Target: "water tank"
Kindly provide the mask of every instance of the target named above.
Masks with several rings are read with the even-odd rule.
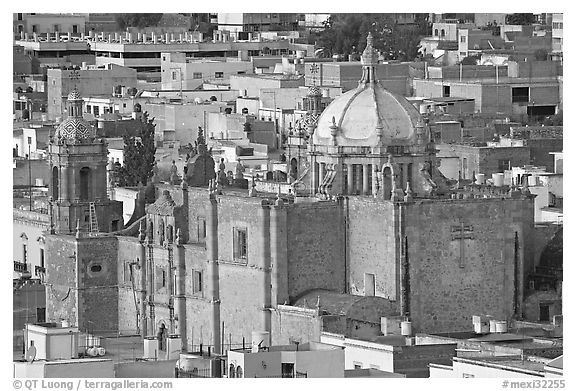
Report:
[[[402,321],[400,327],[401,325],[401,335],[404,336],[411,336],[412,334],[412,326],[410,321]]]
[[[480,185],[484,185],[485,183],[485,174],[479,173],[477,174],[476,175],[476,184]]]
[[[252,352],[258,352],[259,348],[269,348],[270,346],[270,333],[265,331],[253,331],[252,334]]]
[[[508,330],[507,322],[505,321],[496,321],[495,324],[495,332],[498,333],[506,333]]]
[[[89,347],[91,348],[86,349],[86,354],[91,357],[96,357],[98,354],[98,348],[93,347]]]
[[[106,348],[100,347],[98,347],[93,349],[96,349],[98,357],[99,356],[104,356],[106,352],[105,349]]]
[[[502,187],[504,184],[504,174],[502,173],[493,173],[492,176],[494,186],[498,187]]]
[[[187,372],[191,372],[194,367],[194,363],[195,359],[191,357],[181,355],[180,358],[177,363],[178,368],[179,368],[183,371]]]
[[[495,320],[490,320],[489,323],[489,332],[491,333],[495,333],[496,331],[496,325],[497,321]]]

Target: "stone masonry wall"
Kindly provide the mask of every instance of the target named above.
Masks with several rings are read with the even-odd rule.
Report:
[[[394,224],[393,219],[393,204],[369,197],[350,197],[348,214],[348,256],[347,263],[349,271],[349,294],[364,295],[364,273],[370,273],[375,275],[375,295],[397,301],[397,273]]]
[[[291,299],[310,289],[322,288],[342,293],[345,291],[344,228],[342,210],[337,203],[315,203],[313,204],[294,204],[289,207],[287,215],[288,273],[288,293]]]
[[[95,238],[82,238],[78,240],[78,252],[77,256],[78,262],[79,287],[78,302],[80,314],[79,324],[80,329],[87,329],[92,332],[104,334],[109,333],[116,333],[118,329],[118,272],[117,268],[118,256],[118,241],[116,237],[99,237]]]
[[[78,325],[77,291],[75,290],[77,269],[75,259],[75,240],[73,236],[55,235],[46,235],[46,256],[45,260],[46,274],[46,299],[47,303],[46,318],[47,322],[58,322],[63,319],[69,321],[71,325]]]
[[[531,203],[523,199],[485,199],[480,200],[420,201],[406,205],[405,220],[405,234],[408,240],[410,308],[414,331],[437,332],[462,331],[472,329],[471,316],[478,314],[488,314],[503,320],[510,319],[514,312],[514,252],[515,232],[518,232],[520,245],[526,259],[531,256],[529,242],[528,215],[522,211]],[[461,224],[471,226],[472,240],[452,240],[453,230]],[[519,290],[522,282],[517,281]],[[463,255],[461,260],[461,242]]]

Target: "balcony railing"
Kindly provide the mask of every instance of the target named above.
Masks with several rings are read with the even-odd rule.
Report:
[[[40,276],[44,276],[46,272],[46,269],[43,267],[39,266],[35,266],[35,276],[40,277]]]
[[[18,261],[14,261],[14,270],[15,272],[26,273],[28,272],[28,267],[26,263],[23,263]]]

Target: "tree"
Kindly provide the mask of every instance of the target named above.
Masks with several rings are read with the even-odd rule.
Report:
[[[154,119],[150,120],[148,118],[147,111],[142,116],[142,125],[139,134],[139,139],[130,135],[126,132],[123,137],[124,141],[124,164],[118,171],[118,181],[120,186],[136,186],[140,181],[144,186],[152,176],[155,162],[155,155],[156,149],[154,137],[155,129]]]
[[[515,13],[513,14],[507,14],[505,19],[505,23],[511,25],[530,25],[534,23],[534,15],[530,13]]]
[[[161,19],[163,15],[162,13],[128,13],[126,14],[116,14],[116,21],[119,28],[123,30],[128,27],[133,27],[142,28],[152,26],[156,26]]]
[[[327,52],[346,56],[360,54],[365,46],[368,32],[372,32],[374,39],[374,48],[387,60],[413,61],[418,55],[419,43],[422,37],[428,35],[430,28],[426,14],[416,14],[415,25],[405,25],[397,24],[392,14],[334,14],[324,23],[325,29],[319,34],[317,44]]]

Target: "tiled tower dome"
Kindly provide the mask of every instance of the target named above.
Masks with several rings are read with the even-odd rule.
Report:
[[[59,140],[74,143],[93,139],[96,133],[94,127],[90,125],[87,121],[83,119],[82,107],[83,101],[77,89],[75,88],[69,93],[67,101],[68,116],[57,128],[55,134],[56,140]]]

